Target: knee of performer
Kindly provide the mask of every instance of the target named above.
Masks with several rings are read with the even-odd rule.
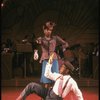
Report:
[[[28,87],[33,87],[37,84],[34,82],[32,82],[28,84]]]

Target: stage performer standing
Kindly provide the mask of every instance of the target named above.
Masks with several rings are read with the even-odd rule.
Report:
[[[41,64],[42,62],[42,70],[40,82],[43,83],[44,87],[47,88],[53,83],[53,81],[45,77],[44,74],[46,66],[47,63],[51,52],[55,52],[57,46],[60,45],[62,46],[63,51],[66,50],[67,47],[69,46],[67,42],[65,41],[60,37],[56,35],[57,36],[53,36],[52,33],[55,25],[56,25],[55,23],[51,21],[47,21],[43,26],[44,37],[40,37],[36,39],[36,43],[40,44],[42,49],[42,55],[40,61]],[[52,70],[51,68],[52,72],[60,73],[59,72],[58,57],[57,53],[54,57],[54,60],[52,66]],[[34,50],[34,60],[37,60],[39,56],[38,55],[37,50]]]

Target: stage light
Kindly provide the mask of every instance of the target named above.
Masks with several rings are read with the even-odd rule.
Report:
[[[1,7],[5,6],[3,5],[5,4],[1,3]]]

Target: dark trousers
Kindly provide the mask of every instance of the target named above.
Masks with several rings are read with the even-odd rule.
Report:
[[[34,82],[30,83],[29,83],[22,92],[21,94],[22,100],[25,100],[28,95],[32,93],[35,93],[36,94],[45,100],[62,100],[62,98],[61,98],[54,93],[51,88],[49,89],[47,89],[43,87],[39,84]]]

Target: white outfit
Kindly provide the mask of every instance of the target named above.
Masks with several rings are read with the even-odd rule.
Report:
[[[62,87],[64,87],[67,80],[69,79],[68,83],[64,90],[62,94],[62,98],[66,98],[65,97],[70,91],[74,91],[73,92],[75,95],[77,99],[78,100],[83,100],[83,97],[81,92],[79,88],[78,87],[77,83],[76,82],[70,75],[65,75],[64,77],[63,75],[59,73],[54,73],[56,72],[52,73],[51,70],[52,64],[47,63],[45,73],[45,77],[49,78],[50,79],[55,81],[55,83],[53,87],[53,92],[57,95],[59,95],[58,88],[60,80],[60,78],[58,77],[63,76],[63,84]],[[71,77],[70,79],[68,78]]]

